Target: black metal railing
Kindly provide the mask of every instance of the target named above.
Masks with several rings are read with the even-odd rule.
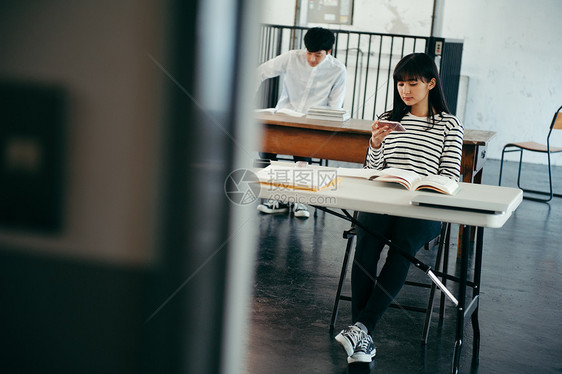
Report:
[[[350,110],[354,118],[373,119],[392,106],[393,95],[392,82],[392,70],[396,63],[405,55],[414,52],[425,52],[436,58],[450,110],[455,114],[458,92],[462,51],[462,42],[449,43],[443,38],[426,37],[406,35],[373,33],[343,30],[332,30],[336,38],[332,54],[347,66],[347,87],[344,108]],[[303,38],[308,28],[304,27],[263,24],[260,29],[259,64],[289,50],[304,48]],[[259,104],[263,108],[276,106],[279,90],[279,78],[265,81],[260,96],[261,100]]]

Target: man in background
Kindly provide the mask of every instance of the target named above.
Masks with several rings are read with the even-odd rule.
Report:
[[[281,95],[275,108],[277,110],[284,109],[305,114],[311,108],[315,107],[335,109],[341,109],[344,102],[346,78],[346,69],[344,64],[334,58],[331,54],[335,38],[332,31],[318,27],[309,29],[304,37],[305,49],[288,51],[260,65],[257,70],[259,85],[266,79],[284,75]],[[265,201],[257,207],[259,211],[268,214],[289,212],[289,204],[278,201]],[[292,208],[295,217],[308,218],[310,213],[304,204],[295,203]],[[262,153],[260,157],[270,160],[276,160],[278,155],[270,153]],[[305,161],[310,163],[311,159],[297,156],[293,156],[294,161]]]

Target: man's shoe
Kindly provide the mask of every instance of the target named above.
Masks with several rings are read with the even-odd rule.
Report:
[[[351,364],[357,362],[370,363],[376,354],[376,349],[373,342],[372,337],[367,334],[359,343],[356,347],[353,354],[348,358],[348,363]]]
[[[269,200],[267,201],[262,202],[264,203],[258,205],[257,210],[263,213],[269,214],[284,213],[288,212],[289,210],[289,204],[278,201],[273,201]]]
[[[293,206],[293,213],[295,217],[302,218],[309,218],[310,214],[307,208],[304,204],[296,203]]]
[[[339,333],[335,338],[335,339],[343,348],[347,352],[348,357],[353,355],[356,348],[363,339],[368,336],[365,332],[355,325],[351,325],[346,328]]]

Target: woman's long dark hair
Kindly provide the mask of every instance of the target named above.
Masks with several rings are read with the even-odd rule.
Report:
[[[444,96],[441,82],[436,65],[430,56],[424,53],[412,53],[402,58],[396,66],[393,74],[394,86],[394,96],[393,109],[382,114],[380,118],[396,121],[401,121],[404,116],[410,111],[410,107],[405,104],[398,91],[397,82],[402,82],[419,79],[429,83],[433,77],[436,81],[435,87],[429,91],[428,110],[428,117],[434,123],[434,115],[444,112],[450,113]]]

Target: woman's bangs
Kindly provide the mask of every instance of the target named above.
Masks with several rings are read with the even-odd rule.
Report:
[[[419,65],[415,63],[415,60],[411,59],[405,62],[402,66],[397,67],[394,72],[393,77],[396,82],[403,82],[419,80],[425,81],[425,75],[423,69]]]
[[[394,74],[394,80],[397,82],[406,82],[410,81],[423,80],[422,75],[411,72],[407,72],[404,70],[400,70],[402,71],[396,72]]]

